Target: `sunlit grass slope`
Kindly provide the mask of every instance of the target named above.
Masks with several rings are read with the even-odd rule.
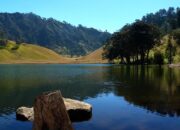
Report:
[[[2,47],[1,45],[0,48],[0,63],[67,63],[71,62],[71,59],[61,56],[53,51],[46,48],[35,45],[28,44],[24,43],[20,44],[17,45],[16,43],[12,41],[8,41],[7,45]]]
[[[108,61],[103,59],[102,56],[103,52],[103,48],[100,48],[91,53],[87,55],[80,58],[76,59],[76,62],[81,63],[108,63]]]

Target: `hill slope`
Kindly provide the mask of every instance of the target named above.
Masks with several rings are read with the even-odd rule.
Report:
[[[46,19],[32,13],[22,14],[24,13],[0,13],[0,31],[4,32],[8,39],[15,41],[22,41],[28,43],[37,44],[46,47],[55,51],[58,53],[62,54],[75,55],[84,55],[97,49],[102,46],[106,39],[110,37],[110,33],[106,32],[99,31],[93,28],[88,28],[81,25],[77,27],[73,26],[70,24],[66,22],[60,22],[52,18]]]
[[[15,42],[9,41],[7,45],[4,47],[0,49],[0,63],[6,64],[17,63],[70,63],[72,60],[68,58],[61,56],[53,51],[46,48],[35,45],[28,44],[24,43],[19,45],[18,46]]]
[[[77,59],[76,60],[77,63],[108,63],[108,60],[103,59],[102,55],[103,53],[103,48],[102,47],[89,54],[85,56],[81,57]]]

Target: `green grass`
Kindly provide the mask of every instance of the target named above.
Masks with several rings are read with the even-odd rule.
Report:
[[[12,41],[7,41],[9,42],[5,45],[7,46],[1,46],[0,49],[0,63],[23,63],[40,62],[62,62],[66,60],[68,60],[67,59],[61,56],[53,51],[46,48],[35,45],[28,44],[24,43],[20,44],[16,44],[16,43]]]

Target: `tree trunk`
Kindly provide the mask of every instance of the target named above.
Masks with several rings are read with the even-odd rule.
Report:
[[[147,58],[146,56],[147,64],[149,64],[149,49],[147,52]]]
[[[143,53],[141,53],[141,63],[143,66],[144,62],[145,54]]]
[[[130,64],[130,56],[126,56],[126,60],[127,64]]]
[[[71,123],[71,122],[67,113],[64,102],[62,98],[61,92],[59,91],[55,91],[53,92],[45,93],[39,96],[35,99],[34,108],[34,119],[33,130],[73,130]]]
[[[136,62],[138,65],[139,60],[138,62],[139,58],[138,60],[138,54],[137,52],[136,58]]]

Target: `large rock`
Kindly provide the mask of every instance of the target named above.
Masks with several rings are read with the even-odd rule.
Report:
[[[72,122],[76,122],[80,121],[89,120],[91,118],[92,114],[92,106],[90,104],[76,100],[68,99],[69,98],[64,98],[64,102],[66,107],[66,109]]]
[[[92,106],[89,104],[81,101],[65,98],[63,98],[65,106],[71,120],[71,121],[76,122],[81,121],[85,121],[90,119],[92,115]],[[16,119],[22,121],[33,121],[34,119],[34,112],[33,107],[29,108],[24,106],[23,107],[19,107],[16,112]]]
[[[64,103],[63,98],[60,91],[58,90],[59,91],[48,92],[44,93],[39,96],[36,97],[34,104],[34,115],[33,130],[73,130],[72,124],[69,117]]]
[[[26,120],[30,121],[33,121],[34,119],[34,111],[32,106],[32,108],[24,107],[25,106],[18,108],[16,112],[16,119],[23,121],[28,121]]]

